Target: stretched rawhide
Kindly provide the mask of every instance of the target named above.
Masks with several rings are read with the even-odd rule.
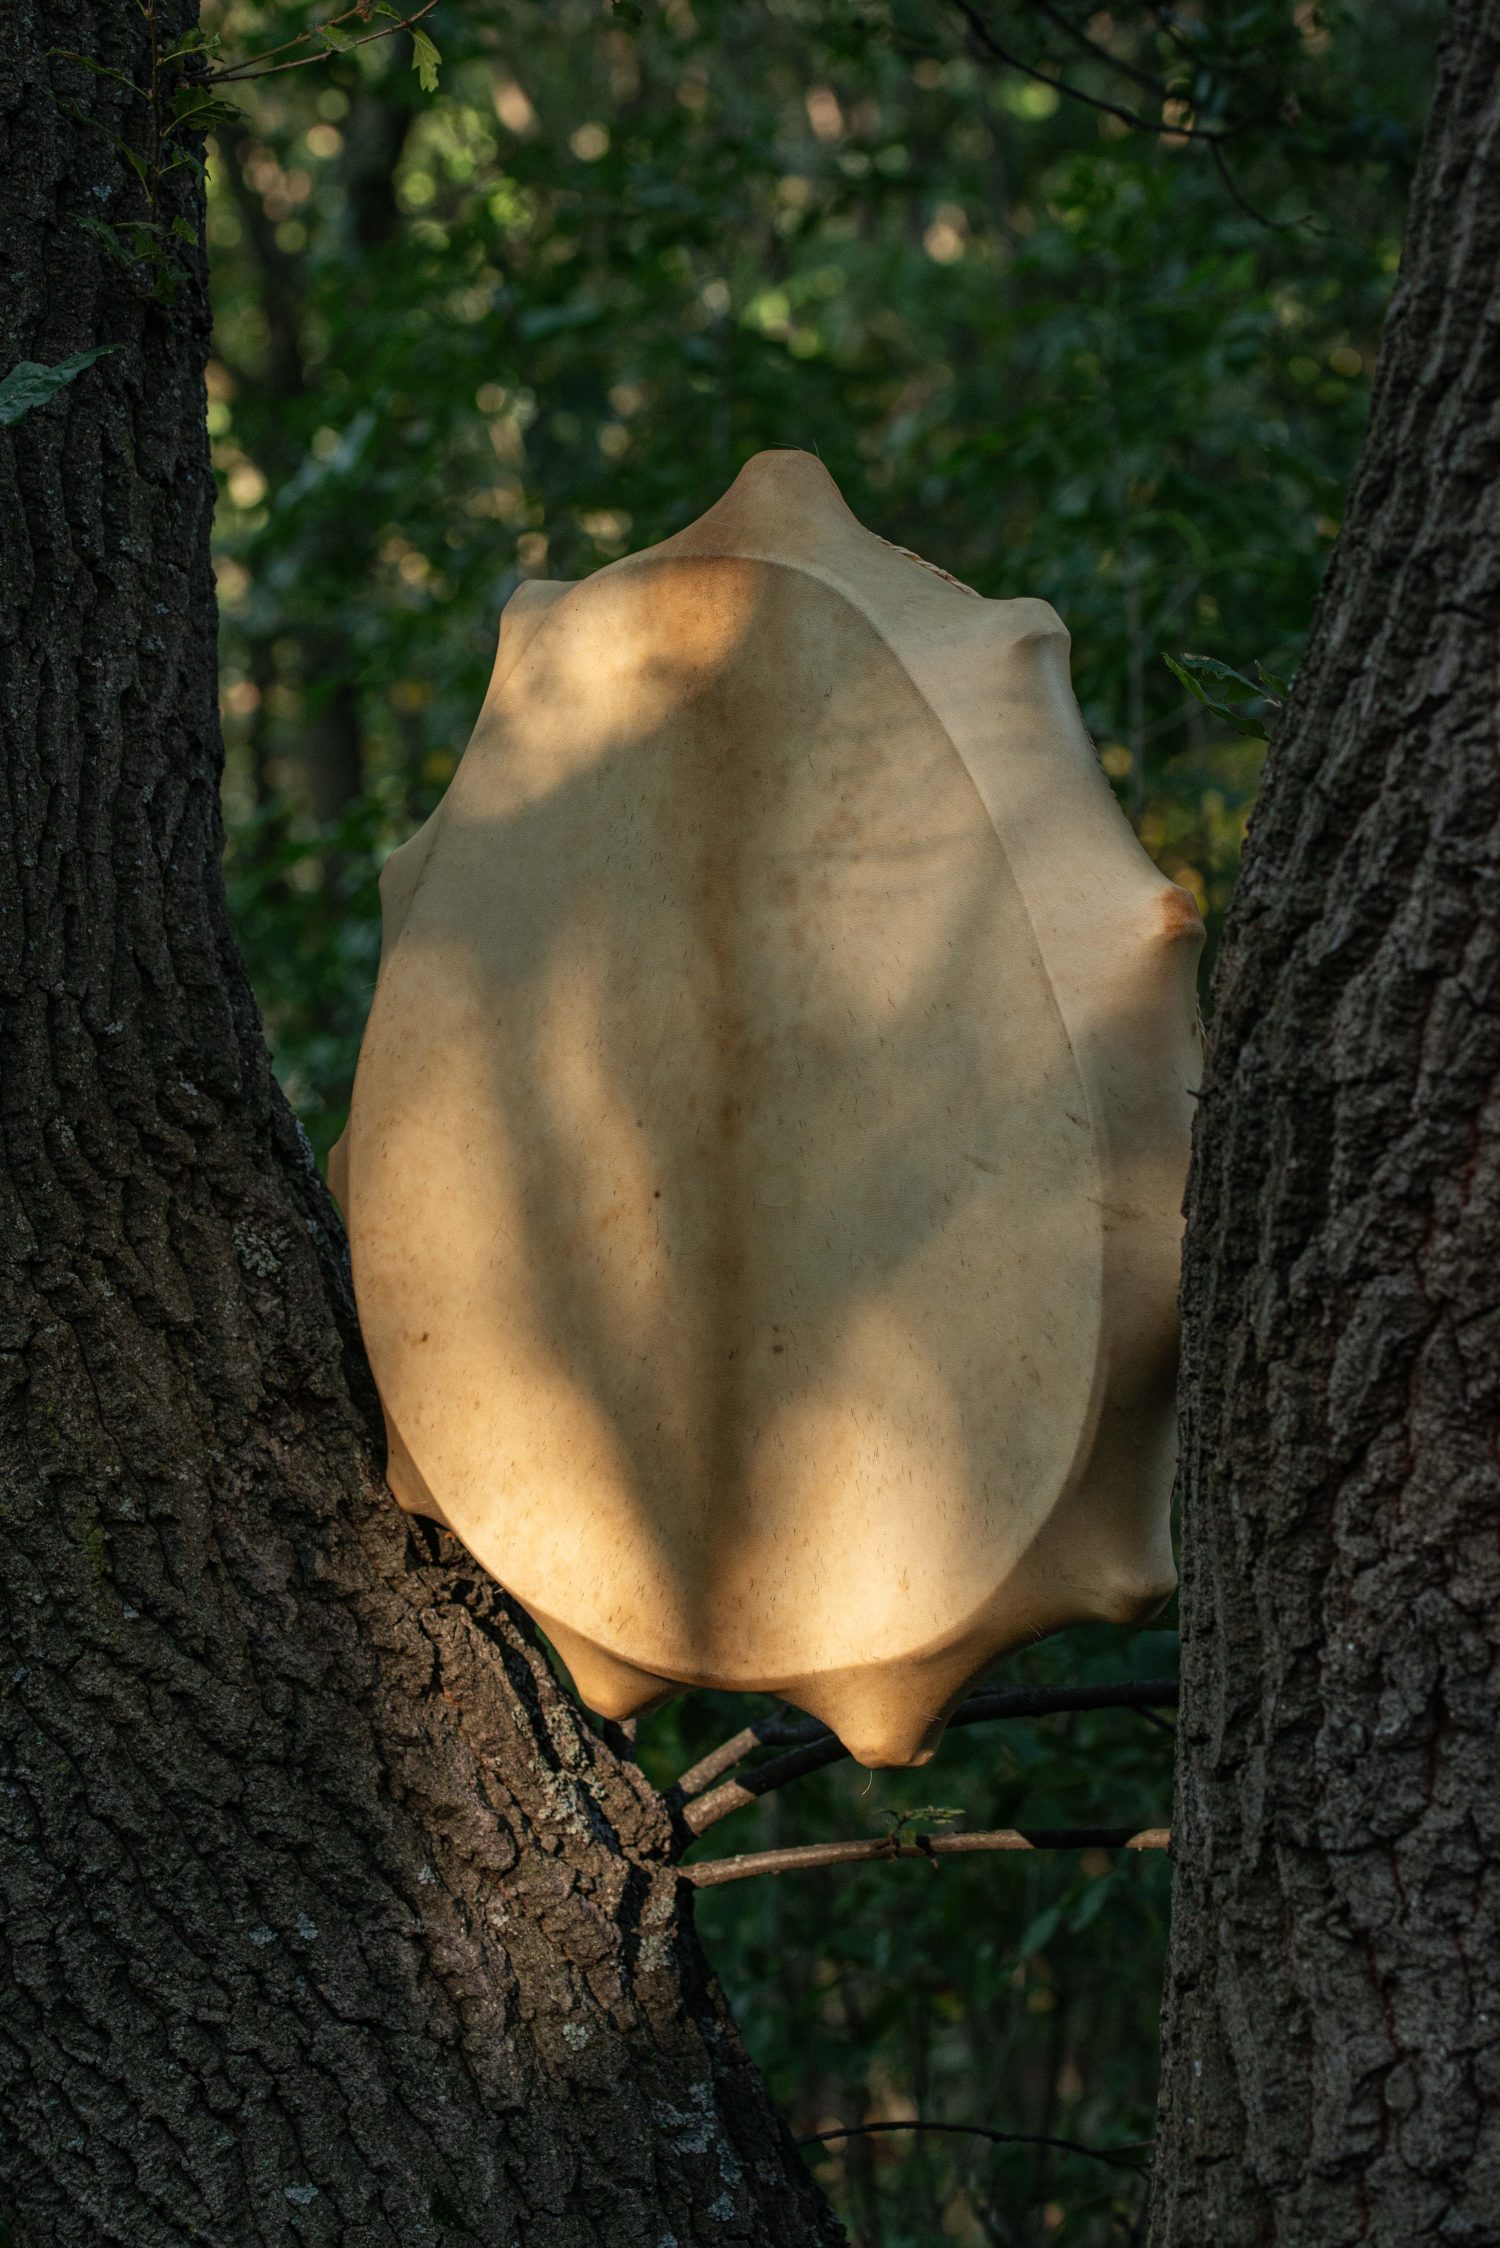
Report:
[[[1196,1040],[1196,906],[1154,869],[1112,798],[1071,696],[1066,632],[1044,602],[982,599],[863,529],[813,458],[763,453],[691,528],[576,585],[525,584],[506,608],[494,677],[467,751],[438,811],[385,868],[382,965],[334,1178],[349,1224],[360,1318],[389,1426],[391,1487],[402,1506],[445,1522],[538,1619],[594,1709],[621,1718],[682,1684],[775,1691],[825,1720],[866,1764],[922,1762],[964,1689],[1004,1651],[1083,1618],[1140,1619],[1169,1594],[1177,1260]]]

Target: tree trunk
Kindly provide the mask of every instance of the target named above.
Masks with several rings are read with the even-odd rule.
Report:
[[[0,1339],[4,1785],[0,1792],[0,2225],[20,2248],[319,2242],[638,2248],[838,2238],[747,2061],[695,1944],[659,1798],[560,1694],[527,1626],[455,1546],[425,1545],[388,1499],[336,1221],[300,1134],[277,1093],[220,896],[211,509],[201,374],[208,330],[200,249],[174,243],[186,279],[168,307],[79,220],[126,224],[143,195],[111,135],[150,153],[149,105],[49,48],[73,48],[140,82],[151,67],[148,21],[114,0],[11,0],[0,70],[0,224],[7,242],[7,357],[53,362],[100,341],[120,347],[0,440],[0,694],[8,740],[0,839],[0,1003],[4,1012]],[[161,216],[201,217],[193,173],[167,179]],[[192,0],[157,0],[163,51],[190,25]]]
[[[1273,751],[1226,937],[1195,1156],[1185,1280],[1183,1700],[1165,2077],[1152,2239],[1158,2248],[1500,2240],[1500,1569],[1496,1421],[1500,1398],[1500,328],[1500,0],[1456,0],[1355,490],[1290,711]]]

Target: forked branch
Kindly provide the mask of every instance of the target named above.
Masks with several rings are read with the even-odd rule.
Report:
[[[952,0],[968,29],[972,43],[987,57],[1052,90],[1059,95],[1111,117],[1134,130],[1178,140],[1221,144],[1246,128],[1250,119],[1231,120],[1220,128],[1206,128],[1165,118],[1155,119],[1101,97],[1034,64],[1001,43],[989,23],[970,0]],[[1115,59],[1096,48],[1095,55],[1117,67]]]
[[[323,63],[337,54],[390,37],[402,31],[412,31],[414,39],[421,37],[414,28],[439,5],[439,0],[424,0],[403,17],[388,7],[379,11],[391,19],[359,34],[342,32],[341,27],[352,19],[367,24],[371,12],[367,0],[357,0],[357,4],[245,61],[208,70],[201,82],[213,86],[256,78]],[[307,43],[318,33],[325,37],[325,45],[310,54],[283,61],[270,59]]]
[[[687,1833],[694,1836],[746,1805],[802,1776],[842,1760],[849,1754],[835,1734],[812,1720],[790,1720],[777,1712],[736,1734],[685,1772],[668,1795]],[[949,1719],[950,1728],[1005,1718],[1032,1718],[1069,1712],[1119,1708],[1148,1711],[1176,1705],[1178,1689],[1174,1679],[1137,1682],[1123,1681],[1103,1686],[989,1688],[968,1697]],[[731,1781],[723,1777],[759,1747],[790,1744],[788,1751]]]

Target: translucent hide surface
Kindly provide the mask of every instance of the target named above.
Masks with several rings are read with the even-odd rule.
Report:
[[[438,812],[385,870],[382,968],[334,1176],[349,1222],[360,1317],[389,1423],[391,1486],[403,1505],[447,1523],[545,1627],[592,1707],[625,1716],[678,1682],[776,1691],[825,1719],[868,1764],[921,1761],[965,1686],[1007,1649],[1071,1621],[1144,1615],[1169,1592],[1175,1294],[1195,1040],[1196,907],[1154,870],[1116,807],[1068,687],[1066,633],[1045,603],[979,600],[863,530],[816,461],[763,454],[691,529],[574,587],[527,585],[506,609],[494,679],[467,752]]]

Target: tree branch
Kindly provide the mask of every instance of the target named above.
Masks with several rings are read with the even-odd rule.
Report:
[[[1136,84],[1161,101],[1172,98],[1170,88],[1149,73],[1126,61],[1099,44],[1048,0],[1028,0],[1031,9],[1059,29],[1088,56]]]
[[[757,1747],[770,1744],[769,1724],[763,1722],[746,1727],[730,1737],[681,1774],[670,1790],[680,1803],[686,1803],[709,1787],[737,1764],[752,1754]]]
[[[1117,1848],[1135,1851],[1164,1851],[1170,1848],[1170,1829],[1160,1828],[1133,1831],[1127,1826],[1021,1830],[1010,1829],[962,1834],[921,1835],[904,1841],[897,1835],[817,1844],[708,1860],[680,1868],[681,1876],[697,1887],[715,1886],[745,1878],[852,1863],[991,1852]]]
[[[1172,8],[1147,0],[1148,10],[1163,34],[1178,52],[1196,68],[1227,78],[1244,78],[1251,73],[1252,65],[1241,58],[1227,56],[1221,52],[1211,55],[1190,36],[1185,35]],[[1258,42],[1260,52],[1264,53],[1278,43],[1273,36]],[[1300,35],[1293,29],[1290,42],[1294,47]],[[1253,55],[1257,52],[1257,43],[1250,42],[1248,52]],[[1204,27],[1198,22],[1194,28],[1201,33]]]
[[[680,1803],[695,1797],[761,1747],[787,1745],[831,1738],[830,1730],[816,1720],[791,1717],[781,1710],[759,1719],[726,1740],[681,1774],[668,1793]]]
[[[261,77],[325,62],[338,54],[377,40],[388,38],[417,24],[439,4],[439,0],[426,0],[407,17],[383,25],[356,38],[351,37],[342,48],[329,45],[313,54],[283,62],[268,62],[267,56],[283,52],[288,47],[303,43],[313,35],[311,31],[297,35],[245,63],[206,72],[200,83],[211,86]],[[364,17],[365,11],[357,7],[326,20],[337,23],[356,13]]]
[[[918,2119],[873,2122],[820,2132],[795,2142],[800,2147],[809,2147],[853,2137],[900,2131],[975,2136],[1000,2145],[1038,2146],[1079,2154],[1139,2174],[1138,2165],[1129,2158],[1136,2154],[1148,2155],[1156,2142],[1152,2140],[1128,2143],[1112,2149],[1099,2148],[1061,2137],[1006,2132],[983,2126]]]
[[[1221,146],[1213,146],[1211,155],[1222,182],[1231,197],[1245,214],[1259,224],[1273,231],[1294,231],[1304,227],[1315,228],[1311,212],[1300,219],[1278,221],[1263,212],[1248,199],[1230,172]]]
[[[811,1721],[790,1722],[775,1716],[747,1727],[689,1769],[667,1793],[669,1804],[689,1836],[694,1836],[753,1801],[794,1780],[843,1759],[849,1752],[830,1730]],[[1172,1679],[1091,1687],[1002,1687],[983,1690],[967,1698],[948,1721],[951,1728],[1003,1718],[1030,1718],[1075,1711],[1121,1708],[1141,1710],[1176,1706],[1178,1688]],[[790,1752],[720,1786],[711,1784],[759,1746],[799,1742]]]
[[[1141,132],[1218,145],[1243,129],[1248,120],[1238,120],[1217,130],[1153,119],[1089,93],[1074,84],[1048,73],[1001,45],[971,0],[952,0],[969,29],[972,39],[992,58],[1066,97],[1114,118]]]

